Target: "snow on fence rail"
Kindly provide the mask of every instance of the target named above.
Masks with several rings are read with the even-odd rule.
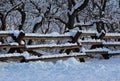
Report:
[[[71,39],[73,37],[68,34],[53,34],[55,35],[51,34],[45,34],[31,33],[26,33],[24,38],[23,39],[27,40],[31,39],[36,40],[47,40],[45,39],[50,40],[58,40],[67,39]]]
[[[33,55],[37,56],[37,58],[27,58],[23,55],[18,56],[12,55],[10,55],[3,57],[0,56],[0,61],[9,60],[17,60],[17,59],[22,62],[22,61],[26,62],[31,61],[35,61],[40,60],[45,61],[54,60],[58,60],[62,59],[63,60],[72,57],[74,57],[78,59],[82,62],[86,61],[83,59],[90,56],[88,55],[100,54],[106,59],[110,58],[109,57],[109,54],[113,55],[116,54],[118,55],[120,52],[120,51],[114,52],[116,51],[112,52],[111,50],[96,50],[96,48],[100,48],[113,47],[120,46],[120,41],[106,41],[106,39],[120,39],[120,33],[108,33],[102,32],[99,34],[95,31],[71,31],[67,33],[63,34],[54,33],[48,34],[30,33],[25,33],[22,31],[14,30],[16,31],[0,31],[0,35],[1,39],[3,36],[5,40],[5,37],[9,37],[13,38],[14,42],[5,44],[1,42],[0,47],[1,48],[5,48],[9,49],[8,53],[14,53],[16,51],[21,53],[22,52],[27,51]],[[48,44],[32,45],[28,45],[22,41],[27,40],[67,40],[65,39],[69,40],[69,43],[61,44]],[[43,57],[42,55],[35,51],[33,50],[46,50],[49,49],[60,49],[60,52],[58,53],[64,53],[64,52],[68,55],[60,55],[56,56],[54,55],[50,57],[48,56]],[[84,51],[85,50],[80,51],[81,48],[84,48],[84,45],[88,45],[92,46],[88,49]],[[89,38],[85,39],[79,39],[82,37],[86,38],[86,35]],[[70,54],[72,50],[73,55],[71,56]],[[74,52],[80,53],[76,55],[77,54]],[[119,48],[117,49],[119,50]]]
[[[72,44],[68,43],[70,44],[66,43],[68,44],[62,44],[58,45],[54,44],[40,45],[27,45],[26,48],[28,50],[41,49],[41,50],[48,49],[69,49],[80,48],[81,46],[75,43],[76,44]]]

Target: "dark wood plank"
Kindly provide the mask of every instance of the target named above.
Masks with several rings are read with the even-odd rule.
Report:
[[[88,55],[93,54],[108,54],[108,52],[106,51],[93,51],[92,50],[84,52]]]
[[[120,39],[120,33],[106,33],[106,35],[102,38],[105,39]]]
[[[38,60],[43,61],[47,61],[45,62],[49,61],[53,61],[62,60],[67,60],[69,58],[73,57],[77,59],[83,58],[87,58],[89,56],[85,55],[74,55],[72,56],[68,55],[66,56],[54,57],[41,58],[40,57],[38,58],[34,58],[26,59],[26,62],[33,61],[40,61]]]
[[[37,52],[32,50],[28,50],[29,53],[31,54],[39,57],[43,55]]]
[[[82,45],[101,45],[103,43],[101,42],[96,42],[92,41],[94,42],[90,41],[92,42],[88,41],[84,41],[84,40],[80,42]]]
[[[22,49],[26,47],[23,45],[11,45],[7,44],[9,45],[5,44],[1,44],[3,45],[0,45],[0,48],[17,48]]]
[[[18,61],[22,62],[25,61],[25,57],[23,56],[12,56],[8,57],[0,57],[0,61]]]

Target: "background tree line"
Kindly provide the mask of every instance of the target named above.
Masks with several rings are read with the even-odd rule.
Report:
[[[120,22],[120,0],[1,0],[0,3],[0,30],[5,30],[14,29],[23,30],[26,32],[38,32],[46,34],[54,31],[61,33],[63,33],[71,29],[77,28],[81,30],[84,29],[90,29],[92,28],[100,32],[103,30],[107,32],[120,32],[120,26],[119,28]]]

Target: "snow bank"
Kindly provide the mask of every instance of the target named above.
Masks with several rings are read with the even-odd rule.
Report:
[[[52,37],[65,36],[70,36],[70,34],[69,33],[61,34],[57,33],[59,32],[53,32],[49,34],[45,34],[35,33],[26,33],[25,36],[33,36],[37,37],[35,36],[40,37],[51,37],[52,35]]]
[[[21,63],[0,63],[0,81],[119,81],[120,79],[120,61],[119,57],[113,57],[115,58],[111,58],[108,60],[91,60],[84,63],[81,63],[76,60],[73,58],[71,58],[66,61],[60,61],[62,60],[55,62],[57,63],[47,62],[39,62]]]

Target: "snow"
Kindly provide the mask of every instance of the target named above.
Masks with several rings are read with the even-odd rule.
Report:
[[[21,31],[12,29],[13,30],[4,31],[0,31],[0,34],[8,34],[9,35],[13,34],[14,36],[18,37],[18,36],[20,32],[24,32],[22,29]]]
[[[93,24],[93,22],[79,22],[81,23],[76,23],[75,22],[74,27],[77,26],[88,26]]]
[[[26,43],[23,41],[21,41],[20,44],[24,45]]]
[[[86,33],[90,33],[97,34],[97,31],[91,30],[79,30],[79,32]]]
[[[120,42],[103,42],[104,45],[116,45],[116,46],[120,45]]]
[[[91,39],[83,40],[79,39],[79,42],[102,42],[104,40],[96,39]]]
[[[19,44],[16,42],[12,42],[14,43],[9,43],[9,45],[14,45],[18,46]]]
[[[115,50],[117,51],[110,51],[107,53],[112,54],[120,54],[120,50]]]
[[[97,60],[95,59],[84,62],[86,63],[81,63],[76,60],[77,59],[71,58],[65,61],[60,60],[55,63],[49,62],[40,62],[42,61],[37,62],[21,63],[0,63],[0,81],[119,81],[120,79],[120,61],[119,57],[113,57],[108,60]]]
[[[52,37],[65,36],[75,36],[75,35],[78,31],[78,30],[70,30],[70,32],[63,34],[59,34],[58,32],[54,32],[47,34],[33,33],[26,33],[25,36],[34,36],[37,37],[35,36],[40,37],[38,36],[43,37],[49,37],[54,36]],[[14,34],[14,36],[18,37],[18,36],[20,32],[25,32],[21,30],[22,31],[16,30],[10,30],[8,31],[0,31],[0,34]],[[98,36],[97,34],[99,33],[97,31],[89,30],[79,30],[79,32],[82,32],[84,35],[84,33],[88,34],[86,33],[96,34],[99,38],[100,33]],[[106,33],[106,36],[120,36],[120,34],[118,33]],[[102,32],[104,32],[103,30]]]
[[[120,36],[120,33],[106,33],[106,36]]]
[[[8,31],[0,31],[0,34],[12,34]]]
[[[85,53],[70,53],[69,55],[65,53],[63,53],[61,54],[48,55],[44,55],[40,57],[34,56],[26,57],[26,59],[41,58],[52,58],[57,57],[55,58],[60,57],[64,57],[71,56],[72,57],[81,55],[85,55]]]
[[[7,33],[7,32],[14,35],[14,36],[18,37],[18,36],[20,32],[21,31],[17,30],[12,29],[8,31],[3,31]]]
[[[0,42],[0,46],[2,43],[3,42]]]
[[[67,46],[72,46],[77,45],[77,43],[71,44],[73,43],[66,43],[64,44],[57,44],[59,45],[55,44],[47,44],[35,45],[26,45],[26,48],[31,48],[44,47],[58,47],[56,46],[60,47]]]
[[[113,41],[109,42],[103,40],[97,39],[91,39],[83,40],[79,39],[78,41],[81,43],[87,43],[85,44],[91,43],[92,46],[92,43],[100,43],[104,45],[107,45],[116,46],[114,45],[119,46],[120,44],[120,42],[115,42],[117,41],[111,42]]]
[[[64,36],[70,36],[69,33],[61,34],[60,34],[57,32],[52,32],[54,33],[46,34],[34,33],[26,33],[25,36],[35,36],[40,37],[38,36],[43,37],[49,37],[54,36],[52,37]]]
[[[70,30],[69,34],[70,32],[70,36],[74,36],[73,37],[75,36],[77,32],[81,32],[83,34],[98,34],[97,31],[91,30]]]
[[[83,47],[82,52],[108,52],[110,50],[106,48],[99,48],[87,50],[86,51]]]
[[[23,52],[25,53],[14,53],[4,54],[0,54],[0,57],[9,57],[16,56],[20,56],[29,57],[30,56],[28,52]]]

